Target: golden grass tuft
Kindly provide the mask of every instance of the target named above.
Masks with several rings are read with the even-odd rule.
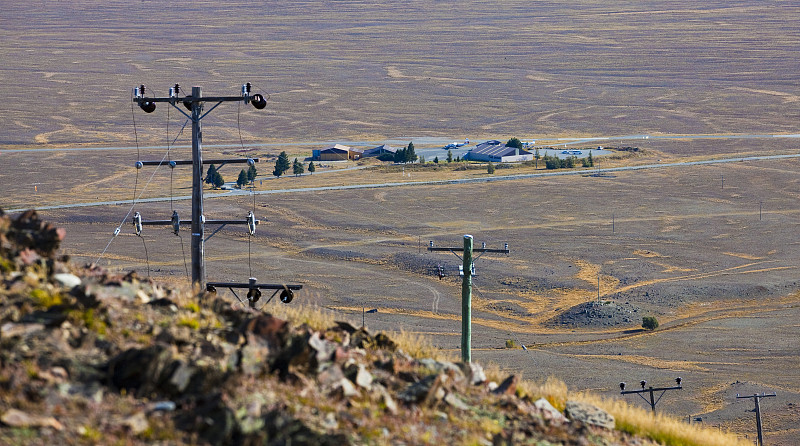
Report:
[[[586,392],[579,392],[570,395],[570,399],[581,401],[597,406],[606,411],[615,417],[617,429],[632,434],[649,438],[665,445],[676,446],[743,446],[751,444],[746,441],[738,439],[735,435],[696,425],[688,424],[672,416],[661,413],[654,414],[649,410],[629,405],[626,401],[602,397],[598,395]]]

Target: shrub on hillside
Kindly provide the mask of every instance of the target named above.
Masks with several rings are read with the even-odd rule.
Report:
[[[644,316],[642,320],[642,326],[644,329],[651,330],[655,330],[659,325],[657,318],[653,316]]]

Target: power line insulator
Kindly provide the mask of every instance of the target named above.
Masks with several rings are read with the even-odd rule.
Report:
[[[171,221],[175,235],[179,235],[180,225],[180,219],[177,211],[175,210],[174,209],[171,219]]]
[[[143,167],[143,163],[141,161],[137,161],[135,164],[136,169],[141,169]]]
[[[190,112],[192,109],[192,100],[191,102],[192,97],[190,96],[188,96],[184,99],[183,104]]]
[[[251,101],[252,104],[255,108],[260,110],[265,108],[266,106],[266,99],[260,94],[254,94]]]
[[[294,296],[292,291],[291,290],[287,288],[282,291],[280,295],[280,299],[284,304],[288,304],[289,303],[293,300]]]
[[[156,107],[156,106],[155,102],[151,102],[147,101],[140,104],[140,108],[145,112],[147,113],[151,113],[155,111]]]
[[[254,214],[251,212],[249,212],[247,218],[247,222],[248,228],[250,235],[254,235],[255,233],[256,226],[256,222]]]
[[[135,232],[137,236],[141,236],[142,230],[142,220],[141,216],[139,212],[135,212],[133,219],[133,223],[135,230]]]
[[[174,161],[169,161],[169,166],[172,170],[173,169],[177,166],[177,163]]]
[[[260,290],[256,288],[252,288],[248,290],[247,297],[251,304],[251,305],[256,303],[261,297],[262,294]]]

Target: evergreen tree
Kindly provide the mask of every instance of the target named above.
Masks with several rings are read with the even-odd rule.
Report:
[[[522,149],[523,147],[521,140],[515,137],[512,137],[507,141],[506,146],[509,147],[513,147],[518,149]]]
[[[568,156],[561,164],[563,165],[560,167],[569,168],[574,168],[575,166],[575,161],[577,158],[573,156]]]
[[[243,187],[245,185],[249,182],[247,172],[243,169],[242,169],[239,174],[236,182],[236,186],[239,188]]]
[[[453,161],[452,151],[450,150],[448,150],[447,157],[447,162],[450,163]]]
[[[273,176],[279,177],[285,173],[291,166],[288,156],[284,150],[279,155],[278,159],[276,161],[275,168],[273,172]]]
[[[592,155],[592,151],[590,150],[587,158],[588,162],[588,167],[593,167],[594,165],[593,157]]]
[[[438,156],[436,156],[433,161],[436,164],[440,163],[439,162]]]
[[[250,183],[254,182],[255,179],[257,175],[257,170],[254,165],[252,165],[248,168],[247,173],[247,181]]]
[[[487,168],[487,173],[490,174],[494,174],[495,172],[495,167],[493,163],[491,162],[489,162]]]
[[[313,175],[316,169],[316,167],[313,163],[313,161],[312,160],[309,164],[308,169],[309,172]]]
[[[394,157],[394,162],[397,163],[405,163],[406,161],[406,154],[407,150],[408,149],[404,148],[403,149],[399,149],[395,152]]]
[[[219,172],[219,171],[215,170],[214,173],[212,182],[212,186],[215,188],[219,188],[223,186],[225,182],[222,176]]]
[[[298,161],[298,158],[295,158],[292,165],[294,176],[298,176],[304,173],[304,168],[301,162]]]
[[[421,164],[425,164],[426,161],[425,160],[424,156],[420,156],[419,159]]]
[[[540,153],[538,148],[536,148],[534,153],[534,157],[536,161],[536,166],[535,166],[538,170],[538,161],[540,158]]]
[[[208,168],[205,179],[205,183],[213,186],[216,172],[216,169],[213,163]]]
[[[415,152],[413,142],[410,142],[406,149],[405,156],[405,161],[406,163],[410,162],[414,162],[417,161],[418,157]]]

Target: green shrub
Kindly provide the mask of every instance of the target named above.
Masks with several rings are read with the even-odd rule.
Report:
[[[642,326],[644,329],[651,330],[655,330],[659,325],[657,318],[653,316],[644,316],[642,320]]]

